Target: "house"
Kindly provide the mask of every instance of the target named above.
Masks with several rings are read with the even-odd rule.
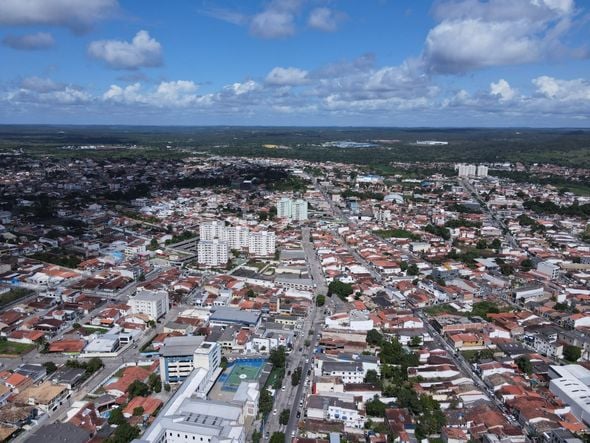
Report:
[[[145,381],[152,372],[148,367],[133,366],[125,368],[120,378],[116,381],[105,386],[104,388],[107,393],[114,396],[119,397],[125,394],[131,384],[135,381]]]
[[[151,416],[155,414],[162,405],[162,401],[154,397],[144,397],[138,396],[133,398],[123,410],[123,415],[127,418],[133,416],[135,408],[143,408],[143,415]]]
[[[48,381],[47,381],[37,386],[30,386],[18,394],[15,399],[15,404],[34,406],[47,413],[50,413],[54,411],[61,405],[63,401],[69,394],[69,390],[64,385],[54,384]]]
[[[89,402],[83,404],[75,414],[65,421],[89,432],[93,435],[105,424],[106,420],[100,417],[93,403]]]

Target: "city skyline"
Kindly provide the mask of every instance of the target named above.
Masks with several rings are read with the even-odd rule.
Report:
[[[31,0],[27,2],[8,0],[0,4],[0,56],[4,68],[0,74],[0,123],[85,124],[340,126],[478,126],[587,127],[590,113],[589,51],[588,6],[572,0],[465,0],[425,2],[383,1],[364,2],[307,0],[174,2],[174,7],[114,0]]]

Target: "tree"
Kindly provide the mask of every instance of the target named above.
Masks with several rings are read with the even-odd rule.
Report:
[[[292,386],[296,386],[300,383],[302,371],[301,367],[298,367],[292,372],[291,377],[291,382]]]
[[[375,329],[372,329],[367,332],[366,339],[367,344],[374,346],[380,346],[383,341],[383,336],[379,331]]]
[[[252,288],[250,288],[247,290],[246,297],[251,298],[255,298],[256,296],[256,294]]]
[[[379,385],[381,384],[381,380],[376,370],[371,369],[369,370],[368,370],[364,378],[364,382],[367,383],[376,384],[374,385]]]
[[[133,416],[142,416],[144,413],[144,408],[142,406],[138,406],[133,409]]]
[[[581,348],[576,346],[570,345],[566,345],[564,348],[563,353],[564,359],[570,362],[575,362],[579,360],[581,356]]]
[[[288,409],[284,409],[281,413],[279,417],[279,423],[282,425],[287,425],[289,421],[290,415],[290,410]]]
[[[92,357],[94,358],[89,359],[86,365],[85,369],[88,374],[92,374],[99,370],[103,367],[103,363],[101,359],[97,357]]]
[[[151,373],[148,379],[148,384],[150,388],[153,392],[157,393],[161,392],[162,386],[161,379],[159,375],[155,373]]]
[[[487,243],[485,239],[480,239],[476,244],[476,248],[479,249],[485,249],[488,247]]]
[[[81,324],[76,322],[76,324],[75,322],[72,326],[73,329],[77,330],[81,329],[82,325],[81,327]]]
[[[220,362],[220,366],[222,369],[226,369],[228,365],[228,361],[227,357],[223,356],[222,357]]]
[[[387,405],[379,400],[377,394],[373,399],[366,402],[365,406],[366,412],[368,416],[379,417],[385,417],[385,412]]]
[[[115,431],[109,438],[104,441],[107,443],[128,443],[137,438],[140,434],[140,430],[136,427],[129,424],[125,421],[117,426]]]
[[[533,266],[533,264],[531,260],[527,258],[521,261],[520,266],[523,271],[527,272],[531,270]]]
[[[127,390],[130,399],[137,396],[141,396],[146,397],[149,393],[149,389],[148,385],[138,380],[136,380],[130,384]]]
[[[51,374],[57,370],[57,367],[55,363],[51,361],[48,361],[44,363],[43,364],[47,372],[47,374]]]
[[[164,385],[164,389],[166,392],[170,392],[171,388],[170,384],[169,383],[165,383]]]
[[[497,238],[496,238],[490,243],[490,247],[496,250],[499,250],[501,247],[501,240]]]
[[[333,293],[339,296],[342,300],[346,300],[347,297],[353,293],[353,286],[347,283],[344,283],[338,280],[333,280],[328,287],[328,293],[329,295]]]
[[[113,408],[110,412],[108,423],[111,424],[115,425],[119,425],[126,422],[126,420],[123,414],[122,409],[118,407],[119,408]]]
[[[260,442],[262,438],[262,434],[260,431],[254,430],[252,434],[251,441],[254,443],[258,443]]]
[[[157,240],[156,238],[152,238],[150,242],[150,244],[148,248],[149,249],[153,251],[157,249],[159,245]]]
[[[148,327],[153,328],[157,327],[156,326],[156,321],[152,320],[149,320],[147,323]]]
[[[422,342],[422,338],[419,336],[413,336],[410,341],[410,346],[413,347],[418,347],[420,346]]]
[[[316,306],[320,307],[324,306],[325,302],[325,296],[323,295],[317,295],[316,298]]]
[[[418,266],[414,263],[410,265],[409,266],[407,270],[407,275],[414,276],[419,275],[420,272]]]
[[[284,346],[280,346],[277,348],[272,350],[270,353],[269,359],[273,366],[273,367],[277,368],[281,368],[285,367],[286,357],[285,349]]]
[[[274,432],[271,437],[269,441],[269,443],[285,443],[285,434],[281,432]]]
[[[529,358],[526,356],[521,356],[516,359],[515,362],[520,370],[528,375],[532,374],[532,365]]]
[[[273,398],[271,394],[267,389],[263,389],[260,393],[258,406],[259,412],[263,417],[267,415],[272,411],[273,403]]]

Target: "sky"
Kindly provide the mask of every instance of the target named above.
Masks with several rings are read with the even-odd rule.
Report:
[[[325,126],[548,127],[590,127],[590,0],[217,0],[0,0],[0,123],[51,124],[219,125]]]

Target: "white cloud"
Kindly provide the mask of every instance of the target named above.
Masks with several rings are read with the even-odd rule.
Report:
[[[336,11],[326,7],[320,7],[312,10],[309,16],[308,21],[308,25],[313,28],[321,31],[328,32],[333,32],[337,30],[339,23],[346,17],[343,13]]]
[[[186,107],[200,103],[206,100],[201,96],[197,96],[198,85],[192,81],[180,80],[174,81],[163,81],[151,91],[143,91],[141,83],[137,82],[124,87],[112,84],[109,88],[101,97],[104,101],[130,105],[146,105],[158,108],[167,107]]]
[[[564,80],[546,76],[541,76],[532,80],[532,83],[537,87],[537,92],[546,98],[559,101],[576,101],[585,102],[590,108],[590,81],[583,79]]]
[[[250,24],[250,30],[252,34],[259,37],[271,39],[292,36],[295,32],[294,16],[291,12],[274,10],[267,10],[255,15]]]
[[[516,92],[505,79],[501,79],[496,82],[492,82],[490,85],[490,91],[491,95],[499,97],[500,101],[507,101],[511,100],[516,96]]]
[[[304,70],[298,68],[290,67],[286,68],[280,67],[275,67],[270,71],[265,80],[267,84],[278,86],[295,86],[305,84],[308,80],[307,78],[308,72]]]
[[[575,12],[573,0],[487,0],[446,0],[438,3],[434,10],[434,16],[440,23],[430,30],[426,39],[423,57],[426,68],[434,73],[462,73],[472,70],[494,66],[527,63],[554,57],[574,56],[581,51],[577,49],[570,49],[561,44],[561,38],[571,29]]]
[[[9,92],[5,95],[4,100],[12,104],[19,104],[36,105],[40,104],[47,105],[64,105],[69,106],[87,104],[93,101],[92,95],[81,87],[57,83],[51,80],[37,77],[30,77],[22,80],[18,89]]]
[[[105,40],[95,41],[90,44],[88,48],[89,55],[104,62],[110,67],[116,69],[128,69],[133,70],[142,67],[154,67],[162,65],[162,48],[159,42],[150,36],[147,31],[141,30],[135,36],[131,42],[115,40]]]
[[[252,80],[249,80],[244,82],[238,82],[228,85],[224,86],[224,91],[229,92],[237,96],[249,93],[255,91],[260,90],[261,86],[256,82]]]
[[[119,8],[117,0],[1,0],[0,5],[0,25],[42,25],[63,26],[71,29],[76,32],[86,32],[96,21],[106,18]]]
[[[44,50],[53,47],[55,43],[53,36],[50,33],[42,32],[32,34],[18,35],[7,34],[2,40],[2,44],[13,49],[22,50]]]

